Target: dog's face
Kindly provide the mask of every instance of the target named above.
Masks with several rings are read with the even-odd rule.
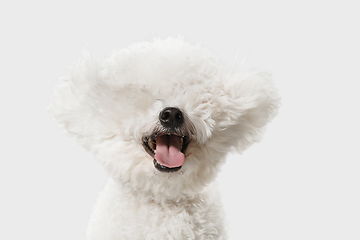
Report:
[[[227,73],[217,57],[207,49],[199,45],[193,45],[182,40],[170,38],[165,40],[156,40],[152,42],[136,44],[124,49],[116,51],[98,67],[92,58],[86,54],[84,61],[74,68],[71,76],[56,90],[50,107],[54,117],[69,133],[76,135],[82,145],[93,151],[112,177],[135,189],[156,195],[160,193],[167,197],[178,197],[182,194],[194,194],[215,178],[226,154],[234,148],[241,152],[258,140],[265,126],[275,114],[278,107],[279,99],[266,72],[252,72],[241,75]]]

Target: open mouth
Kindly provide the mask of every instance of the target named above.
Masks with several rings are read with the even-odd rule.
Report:
[[[174,172],[180,170],[185,160],[185,152],[190,141],[190,138],[186,136],[180,136],[173,134],[155,134],[152,136],[143,138],[143,144],[144,148],[149,155],[154,159],[154,165],[157,170],[164,172]]]

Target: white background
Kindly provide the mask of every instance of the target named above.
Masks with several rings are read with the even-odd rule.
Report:
[[[304,239],[360,239],[360,209],[359,98],[360,66],[359,7],[356,1],[255,1],[56,1],[3,1],[0,5],[0,113],[1,158],[0,163],[0,239],[29,239],[46,240],[83,239],[91,207],[106,178],[106,174],[90,153],[82,149],[73,138],[66,137],[44,110],[58,78],[69,73],[66,68],[78,60],[86,46],[100,61],[115,48],[124,47],[133,42],[159,37],[183,35],[190,41],[203,43],[217,53],[226,64],[231,64],[237,52],[240,60],[246,58],[243,68],[259,67],[271,70],[282,97],[282,105],[280,113],[270,126],[262,142],[253,146],[241,156],[235,155],[230,157],[219,178],[230,225],[230,239],[256,240],[271,239],[283,240]]]

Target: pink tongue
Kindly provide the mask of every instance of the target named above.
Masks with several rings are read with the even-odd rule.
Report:
[[[181,152],[180,147],[180,141],[179,137],[170,135],[164,135],[155,138],[156,142],[156,150],[155,159],[162,165],[171,168],[182,166],[185,160],[185,155]]]

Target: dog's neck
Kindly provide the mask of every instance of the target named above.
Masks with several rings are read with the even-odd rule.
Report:
[[[206,190],[209,188],[214,188],[209,186],[203,188],[203,190],[195,193],[185,193],[181,191],[176,192],[169,190],[171,193],[166,192],[166,190],[162,193],[155,194],[151,189],[146,190],[144,189],[134,189],[134,187],[129,184],[123,183],[124,182],[114,180],[117,189],[123,196],[127,196],[132,199],[140,203],[153,203],[162,205],[163,207],[178,206],[182,206],[190,204],[191,205],[199,205],[204,202],[207,197],[208,199],[209,192]]]

